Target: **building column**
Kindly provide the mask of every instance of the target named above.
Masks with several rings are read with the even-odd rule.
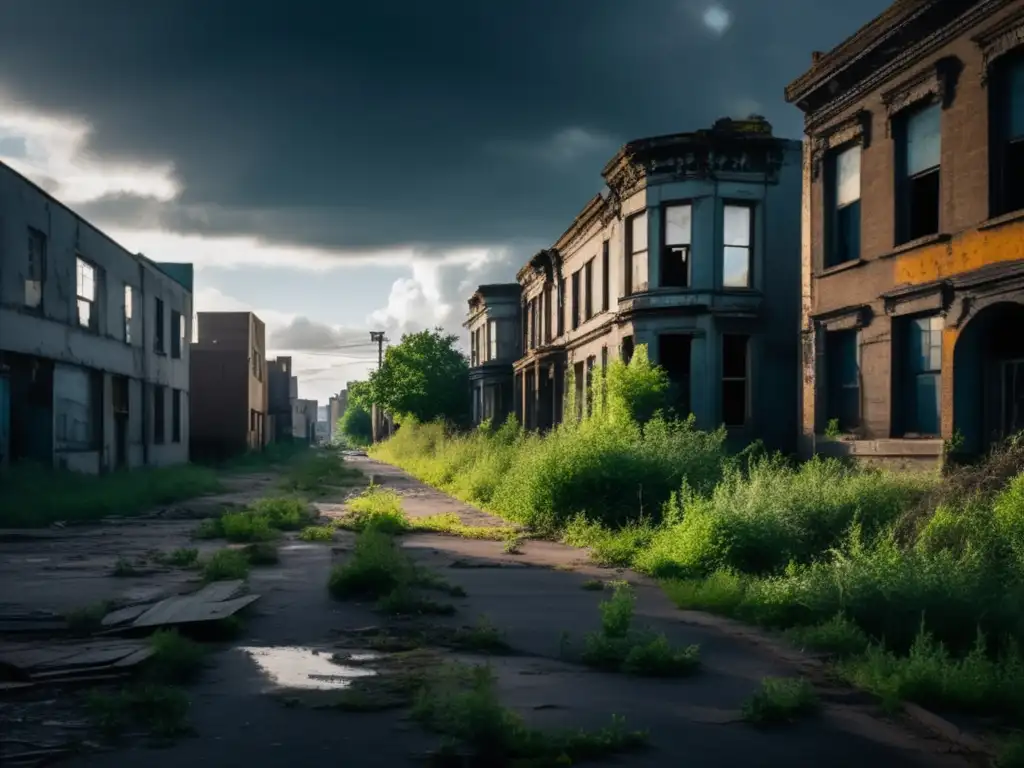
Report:
[[[647,253],[648,287],[649,291],[661,287],[661,261],[662,255],[660,246],[662,230],[662,207],[655,202],[652,206],[652,201],[648,198],[647,220],[648,226],[648,248]]]
[[[716,407],[714,391],[711,387],[710,375],[713,368],[712,352],[709,348],[707,334],[696,334],[691,337],[690,352],[690,408],[696,419],[696,426],[701,429],[710,430],[719,426],[715,421]]]

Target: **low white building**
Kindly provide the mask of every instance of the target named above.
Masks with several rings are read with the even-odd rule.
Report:
[[[6,164],[0,162],[0,466],[26,461],[92,473],[149,465],[162,466],[189,461],[189,346],[192,322],[192,266],[188,264],[158,264],[128,251]]]

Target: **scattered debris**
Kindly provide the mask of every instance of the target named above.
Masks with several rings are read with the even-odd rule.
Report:
[[[40,610],[26,611],[13,606],[0,606],[0,633],[47,633],[64,632],[70,629],[67,620],[58,614],[52,612]]]
[[[145,642],[126,640],[95,640],[87,642],[56,642],[44,644],[14,643],[0,643],[0,668],[8,680],[2,684],[2,691],[17,690],[42,684],[61,684],[114,679],[128,675],[138,665],[152,656],[153,651]]]
[[[228,618],[259,599],[260,595],[242,595],[246,583],[241,580],[215,582],[207,585],[193,594],[168,597],[153,605],[138,605],[121,608],[107,615],[102,621],[103,626],[110,628],[108,632],[115,632],[218,621]]]

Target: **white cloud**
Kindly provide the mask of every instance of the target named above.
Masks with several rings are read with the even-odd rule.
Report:
[[[55,118],[32,112],[0,97],[0,159],[50,192],[64,202],[71,204],[94,200],[108,194],[127,193],[147,196],[166,201],[175,198],[181,189],[174,173],[173,163],[146,166],[104,161],[85,152],[91,128],[84,121],[68,118]]]
[[[701,17],[703,23],[705,27],[716,35],[721,36],[728,30],[732,23],[732,14],[728,9],[717,3],[713,3],[705,8]]]

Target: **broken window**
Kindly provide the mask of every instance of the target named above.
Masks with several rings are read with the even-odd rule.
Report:
[[[124,342],[131,345],[132,339],[133,296],[133,290],[131,285],[125,283],[124,290]]]
[[[661,266],[661,283],[663,287],[690,287],[690,254],[692,223],[692,208],[689,204],[666,206],[664,210],[665,219]]]
[[[943,318],[939,316],[906,319],[903,349],[903,431],[905,435],[928,436],[938,436],[940,432],[941,384]]]
[[[98,318],[96,303],[97,294],[96,267],[80,257],[76,257],[77,316],[79,326],[93,331],[97,330]]]
[[[836,420],[841,430],[848,433],[860,426],[860,369],[859,336],[857,330],[832,331],[826,334],[826,417],[829,422]]]
[[[179,312],[171,310],[171,358],[180,358],[182,353],[182,345],[183,331],[182,318]],[[258,365],[253,369],[257,379],[261,378]],[[258,363],[258,355],[254,360]]]
[[[727,334],[722,336],[722,419],[726,426],[742,426],[747,423],[748,413],[748,359],[749,337],[745,335]]]
[[[572,323],[571,327],[574,331],[579,327],[581,315],[580,296],[580,272],[578,271],[572,274]]]
[[[28,231],[28,255],[25,282],[24,306],[31,309],[40,310],[42,306],[42,295],[46,261],[47,241],[45,234],[40,231],[30,227]]]
[[[992,121],[994,128],[991,157],[994,186],[994,216],[1024,209],[1024,50],[999,63],[992,85]]]
[[[622,362],[628,365],[632,358],[634,351],[634,339],[632,335],[622,337],[620,348]]]
[[[165,353],[165,330],[164,323],[165,319],[164,304],[162,300],[158,298],[155,301],[155,325],[154,348],[157,353]]]
[[[648,246],[648,224],[646,210],[628,219],[625,267],[625,276],[624,295],[629,296],[635,291],[646,290],[646,281],[643,277],[645,271]]]
[[[724,288],[751,288],[752,240],[752,208],[745,204],[726,204],[723,209],[723,261],[722,284]]]
[[[602,262],[601,269],[602,281],[601,288],[602,292],[601,297],[601,311],[608,311],[610,307],[610,242],[606,239],[602,244]]]
[[[857,144],[831,153],[827,160],[826,171],[826,243],[824,264],[826,268],[858,259],[860,255],[861,207],[860,203],[861,185],[861,145]]]
[[[680,418],[685,418],[691,413],[690,394],[692,336],[688,334],[661,334],[658,338],[658,365],[665,370],[669,381],[668,397],[670,405]]]
[[[161,385],[152,385],[153,397],[153,422],[154,426],[153,435],[153,444],[160,445],[165,442],[165,422],[166,418],[165,405],[165,387]]]
[[[939,232],[941,135],[941,106],[936,103],[908,113],[899,127],[902,134],[900,138],[901,173],[897,181],[898,226],[897,231],[897,245]]]
[[[593,292],[594,288],[593,273],[593,258],[584,265],[584,301],[583,320],[586,321],[592,318],[594,313],[593,308]]]
[[[172,443],[181,443],[181,430],[182,414],[181,407],[182,391],[178,389],[173,389],[171,406],[172,414],[172,434],[171,439]]]

